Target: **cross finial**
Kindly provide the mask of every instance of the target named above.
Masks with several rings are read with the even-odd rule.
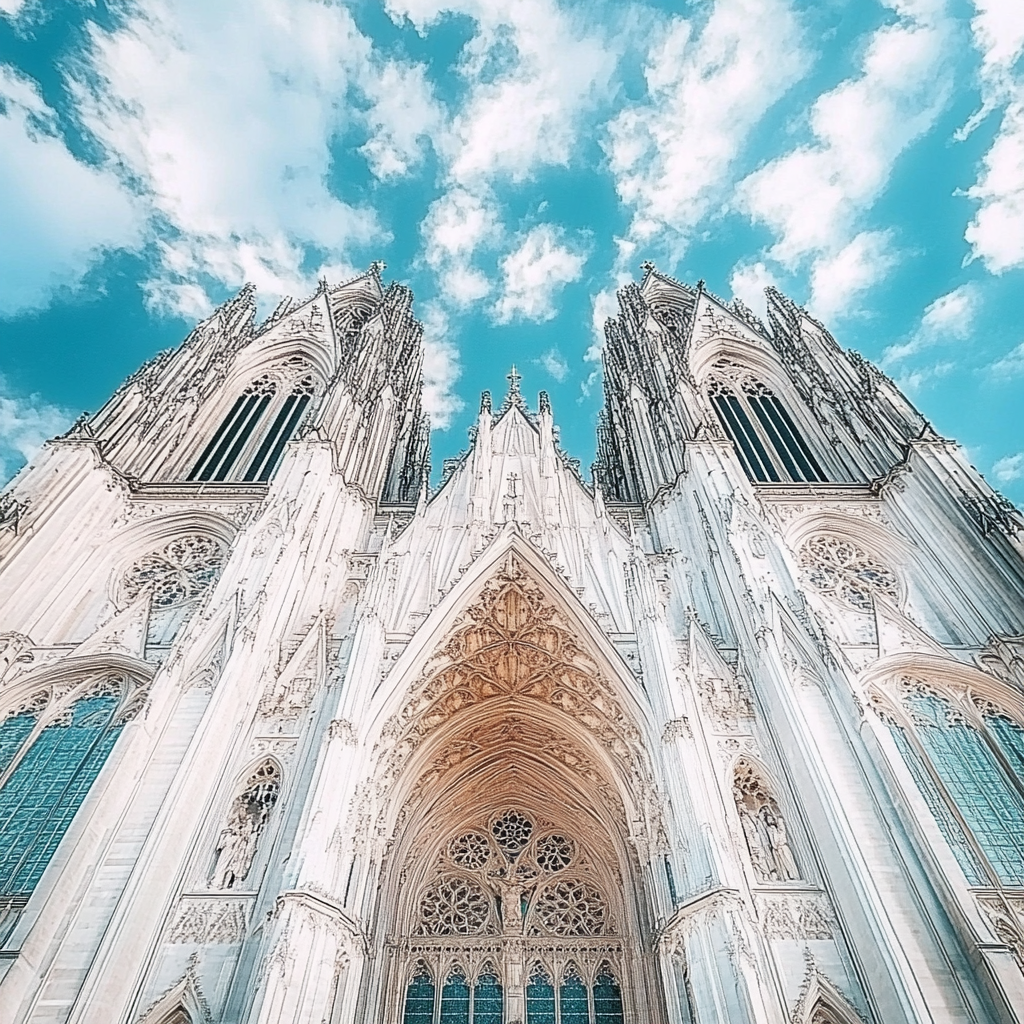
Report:
[[[509,383],[508,391],[502,405],[501,411],[504,412],[514,405],[525,411],[525,403],[520,390],[520,383],[522,376],[518,373],[514,364],[513,364],[509,373],[505,376]]]
[[[386,261],[379,259],[371,261],[370,270],[378,275],[382,274],[387,266]]]
[[[650,260],[644,260],[640,265],[640,269],[648,273],[654,271],[656,268],[654,263]]]

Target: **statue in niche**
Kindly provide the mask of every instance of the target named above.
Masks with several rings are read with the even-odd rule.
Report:
[[[490,876],[499,893],[499,903],[503,935],[522,935],[526,910],[528,905],[528,893],[533,886],[534,872],[515,872],[509,871],[496,874]]]
[[[251,867],[261,835],[279,791],[279,779],[276,766],[268,761],[250,777],[248,787],[235,801],[227,823],[218,838],[213,876],[213,887],[223,890],[233,888],[245,880]]]
[[[761,881],[794,881],[801,877],[789,845],[785,822],[773,797],[750,765],[742,763],[737,767],[734,786],[734,797],[753,868]]]

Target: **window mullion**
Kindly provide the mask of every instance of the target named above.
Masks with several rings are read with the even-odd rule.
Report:
[[[253,406],[249,410],[247,416],[237,424],[230,446],[224,454],[220,463],[208,478],[214,481],[225,481],[237,463],[242,451],[250,442],[274,396],[270,395],[260,395]]]

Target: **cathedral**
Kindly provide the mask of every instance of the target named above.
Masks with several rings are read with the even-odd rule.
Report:
[[[495,396],[484,392],[468,446],[430,486],[429,422],[423,408],[423,341],[408,288],[383,282],[378,263],[361,277],[282,304],[261,323],[249,287],[128,379],[101,410],[47,444],[0,498],[0,1020],[5,1024],[1011,1024],[1024,1022],[1024,521],[881,373],[791,300],[769,288],[766,319],[646,265],[605,327],[604,400],[591,474],[562,448],[549,396],[524,395],[514,368]]]

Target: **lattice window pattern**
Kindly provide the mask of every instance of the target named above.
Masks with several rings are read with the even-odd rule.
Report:
[[[582,936],[603,934],[607,912],[603,900],[597,889],[590,883],[575,879],[565,879],[547,884],[538,897],[534,912],[544,929],[550,933],[560,936]]]
[[[119,701],[117,696],[87,696],[74,703],[67,714],[49,724],[22,755],[0,791],[0,897],[27,896],[34,888],[115,743],[122,726],[115,720]],[[15,716],[4,723],[5,739],[13,742],[14,730],[24,732],[29,716]],[[10,765],[18,750],[7,759]]]
[[[433,1024],[433,1013],[435,997],[435,985],[429,970],[424,963],[419,963],[407,987],[404,1014],[404,1024]]]
[[[225,550],[220,542],[206,535],[192,534],[176,538],[164,546],[161,550],[142,557],[125,574],[122,588],[125,596],[131,601],[146,589],[152,593],[153,606],[158,609],[168,608],[186,603],[202,594],[219,576],[225,559]]]
[[[455,967],[450,972],[442,988],[440,1011],[440,1024],[470,1024],[470,988],[462,967]]]
[[[503,989],[496,970],[493,965],[487,964],[482,969],[475,984],[473,996],[473,1024],[502,1024],[503,1006]]]
[[[493,822],[491,828],[492,834],[502,851],[513,858],[527,845],[533,832],[533,823],[523,814],[515,810],[507,810]]]
[[[472,869],[479,869],[485,867],[491,856],[491,849],[487,837],[478,832],[468,832],[450,841],[448,849],[448,854],[453,863],[461,867]]]
[[[526,988],[526,1000],[527,1024],[555,1024],[555,991],[550,977],[544,968],[538,964],[532,968]]]
[[[477,883],[467,878],[456,876],[450,876],[441,879],[428,888],[422,896],[420,906],[421,933],[428,935],[467,935],[480,933],[487,923],[491,907],[491,899]]]
[[[623,1024],[624,1018],[621,988],[609,964],[603,963],[598,971],[593,988],[594,1018],[595,1024]]]
[[[880,593],[894,599],[898,598],[898,580],[895,572],[870,556],[854,542],[831,535],[821,534],[810,538],[803,546],[799,555],[799,565],[811,585],[826,596],[833,597],[860,611],[871,610],[873,594]]]
[[[540,839],[537,844],[536,853],[536,859],[539,866],[545,871],[554,872],[564,869],[572,863],[575,855],[575,847],[573,841],[568,837],[558,834],[551,834]]]
[[[559,994],[560,1024],[591,1024],[590,1019],[588,993],[586,984],[578,968],[574,963],[570,962],[564,970]]]

